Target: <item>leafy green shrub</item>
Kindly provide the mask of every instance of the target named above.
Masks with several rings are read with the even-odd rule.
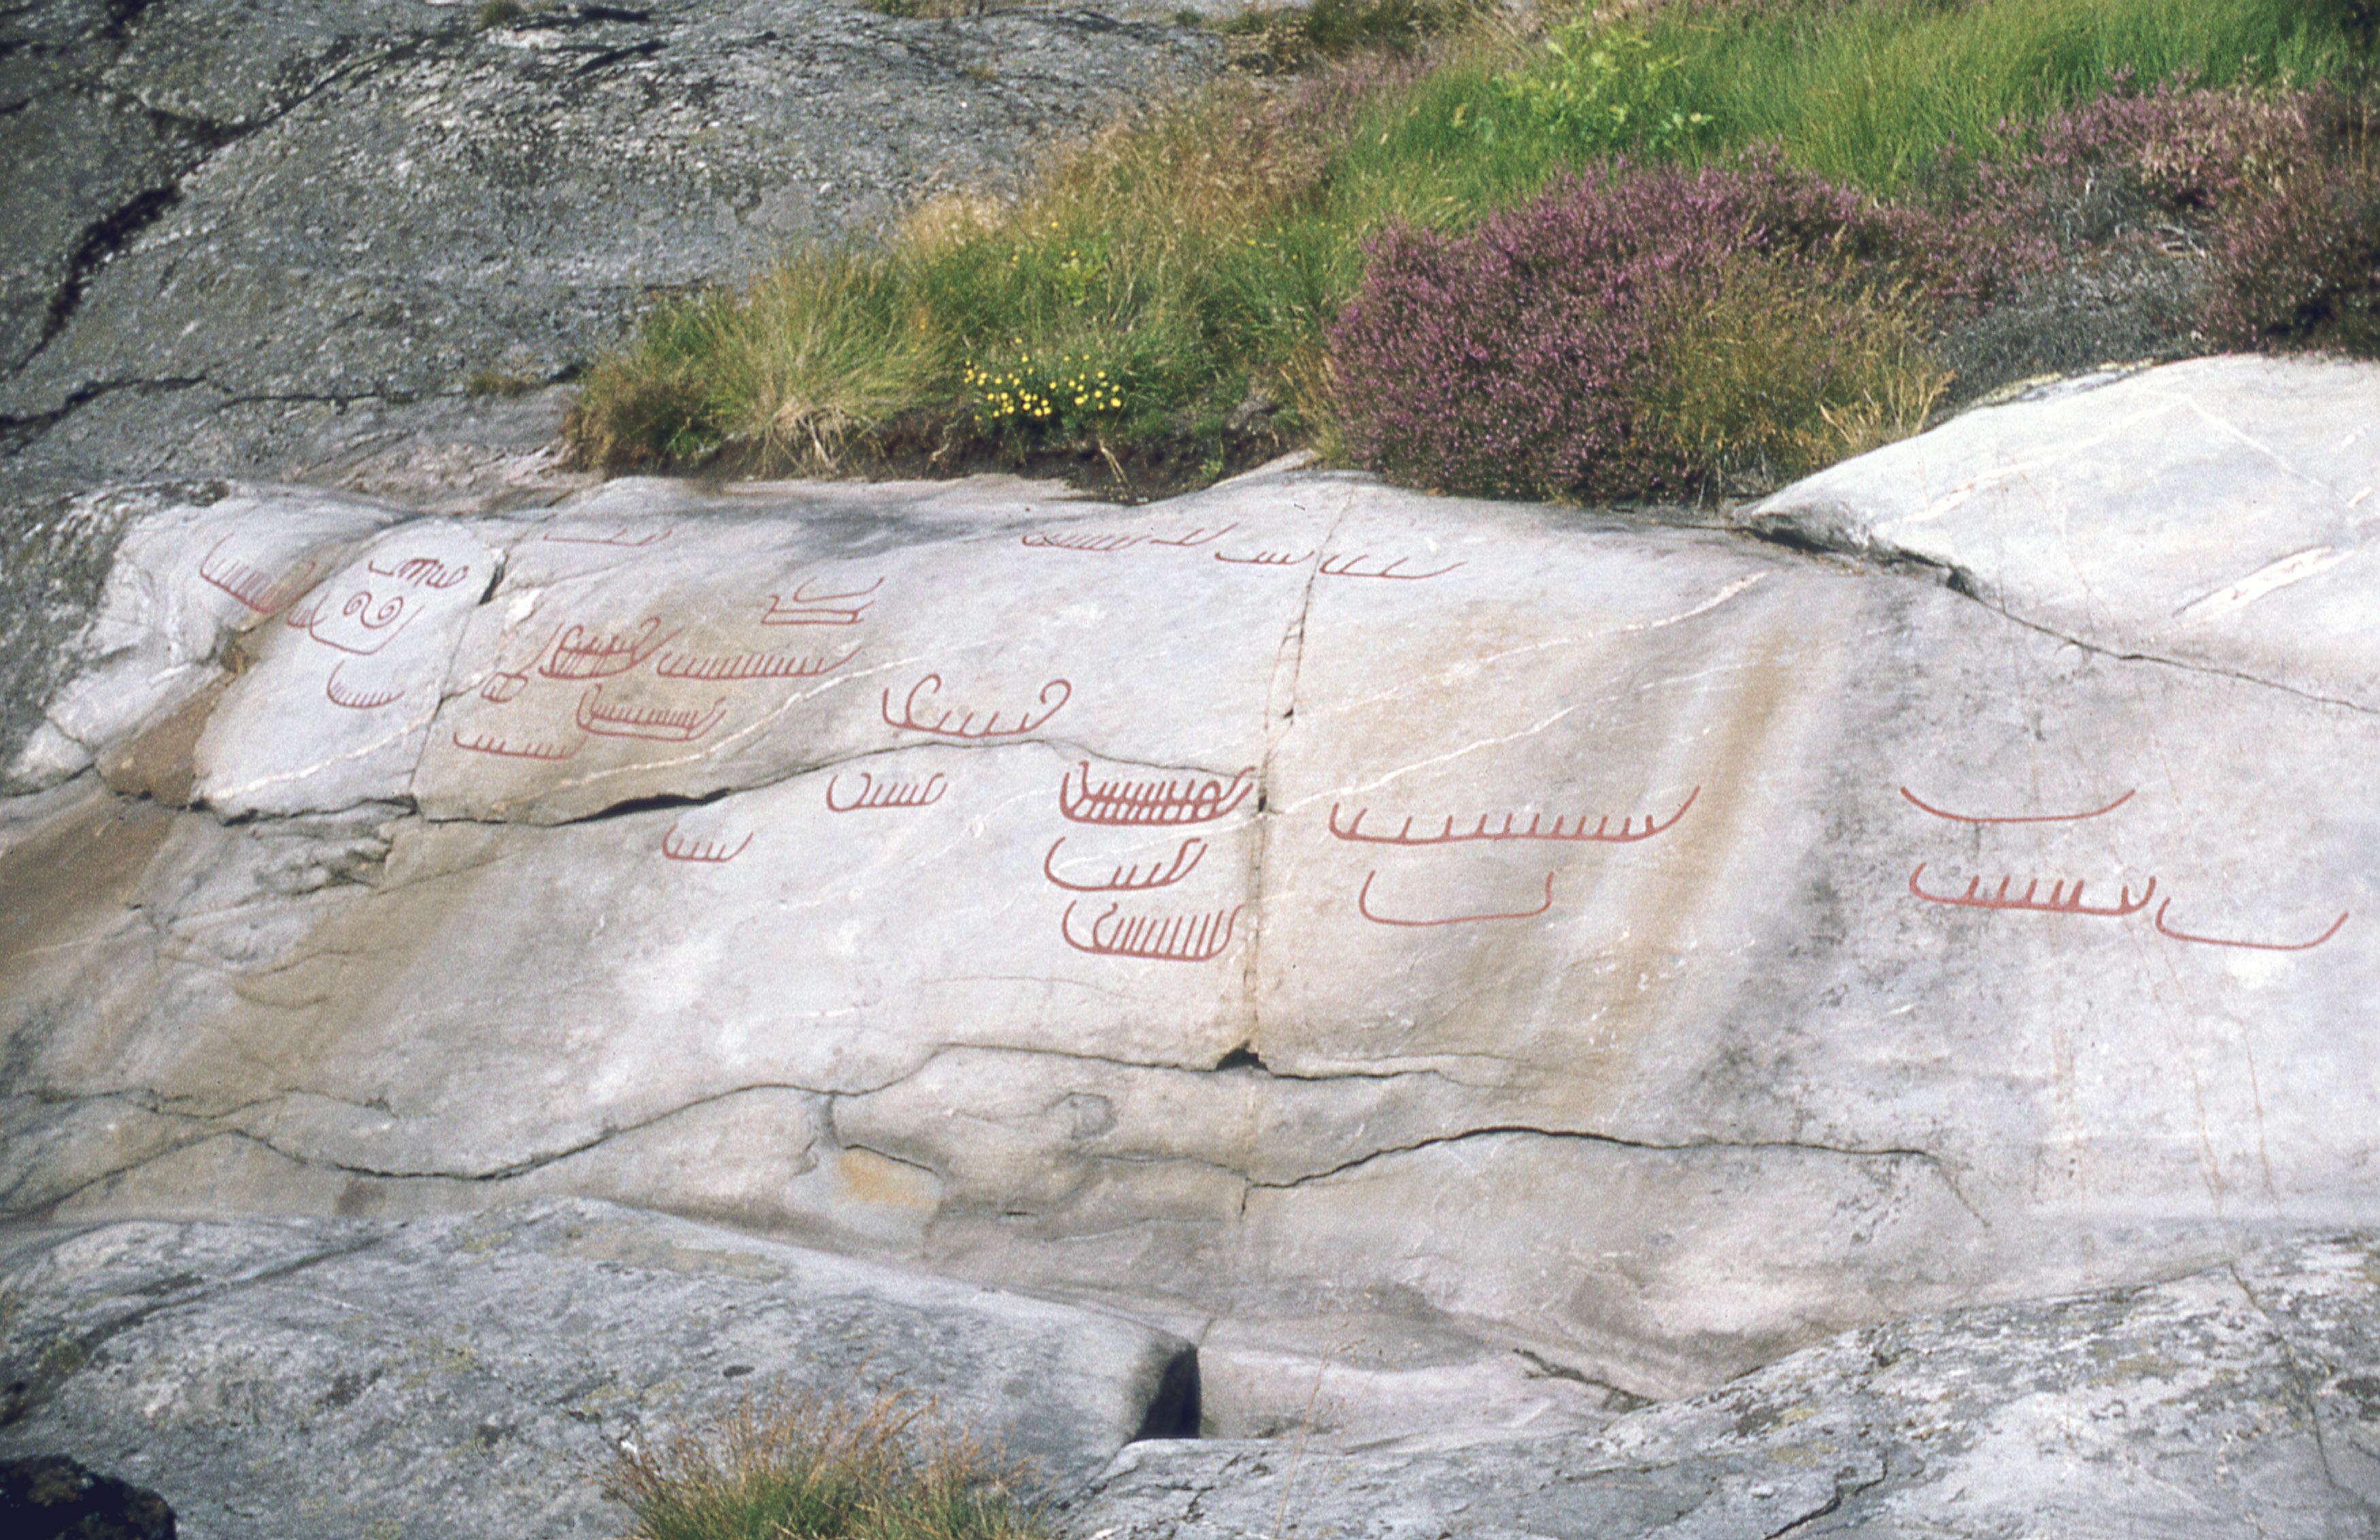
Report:
[[[790,1396],[767,1403],[747,1401],[700,1432],[685,1432],[652,1448],[623,1449],[602,1475],[604,1495],[631,1508],[638,1522],[628,1540],[1038,1540],[1041,1528],[1015,1494],[1018,1473],[965,1438],[930,1425],[926,1409],[891,1393],[864,1407]]]
[[[1679,55],[1658,52],[1642,29],[1599,23],[1591,12],[1562,26],[1543,44],[1543,56],[1534,65],[1498,79],[1492,88],[1512,113],[1540,135],[1589,151],[1639,148],[1657,154],[1682,149],[1714,122],[1710,115],[1665,103],[1665,85],[1683,63]],[[1481,115],[1475,121],[1482,137],[1494,138],[1502,115]]]

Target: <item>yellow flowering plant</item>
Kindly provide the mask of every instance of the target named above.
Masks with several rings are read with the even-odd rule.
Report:
[[[1122,421],[1126,404],[1126,382],[1123,367],[1105,367],[1090,355],[1069,353],[1050,355],[1026,350],[1007,359],[968,363],[962,373],[978,425],[986,432],[1018,442],[1079,442]]]

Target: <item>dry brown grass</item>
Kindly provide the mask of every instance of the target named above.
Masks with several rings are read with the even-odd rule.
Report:
[[[669,1436],[649,1448],[624,1448],[601,1475],[604,1495],[629,1507],[638,1521],[627,1540],[1039,1540],[1042,1533],[1017,1493],[1022,1473],[970,1439],[937,1423],[932,1407],[893,1391],[868,1402],[842,1402],[809,1394],[783,1392],[764,1399],[747,1399],[698,1428]]]
[[[1933,345],[1920,309],[1906,289],[1833,285],[1806,266],[1746,256],[1730,264],[1715,290],[1674,322],[1662,390],[1652,404],[1658,423],[1721,485],[1784,481],[1914,433],[1922,429],[1952,379]]]

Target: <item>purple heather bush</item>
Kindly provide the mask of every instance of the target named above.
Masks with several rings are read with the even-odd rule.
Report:
[[[1789,165],[1767,149],[1699,171],[1612,162],[1457,236],[1399,224],[1370,243],[1366,275],[1330,333],[1342,435],[1351,453],[1390,476],[1420,484],[1498,494],[1602,500],[1688,494],[1706,469],[1690,447],[1702,436],[1661,422],[1647,409],[1675,374],[1666,346],[1688,315],[1707,318],[1747,257],[1817,292],[1840,290],[1848,301],[1872,286],[1938,285],[1945,304],[1971,299],[1975,273],[2003,269],[1954,259],[1985,227],[1955,227],[1925,214],[1893,209]]]
[[[1894,341],[1904,323],[1938,338],[1982,317],[2046,360],[2093,343],[2071,312],[2042,302],[2065,274],[2124,251],[2154,285],[2158,264],[2199,273],[2177,290],[2204,296],[2171,312],[2152,308],[2151,336],[2111,329],[2102,342],[2174,356],[2228,346],[2313,346],[2380,358],[2380,163],[2368,105],[2336,91],[2197,91],[2178,80],[2143,90],[2119,78],[2106,95],[2040,125],[2023,148],[1973,155],[1950,146],[1891,203],[1830,183],[1762,149],[1701,170],[1610,161],[1461,235],[1396,224],[1368,244],[1366,273],[1328,335],[1341,437],[1354,457],[1405,482],[1483,493],[1602,501],[1696,494],[1749,447],[1774,470],[1817,450],[1846,404],[1872,423],[1906,420],[1906,404],[1939,394],[1939,363]],[[1768,400],[1721,401],[1729,380],[1756,393],[1780,369],[1826,372]],[[1788,347],[1776,317],[1790,312],[1807,346]],[[1873,432],[1838,436],[1844,453],[1876,441]],[[1870,412],[1888,394],[1901,407]]]
[[[2210,294],[2196,320],[2213,344],[2236,347],[2318,346],[2380,358],[2380,164],[2375,164],[2369,106],[2338,90],[2199,90],[2185,77],[2145,89],[2119,75],[2105,94],[2044,124],[2031,151],[1980,171],[1961,205],[1998,204],[2068,254],[2126,243],[2204,260]]]

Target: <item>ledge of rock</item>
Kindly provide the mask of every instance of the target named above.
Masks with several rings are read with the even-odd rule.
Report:
[[[2367,710],[2380,709],[2380,651],[2368,612],[2380,562],[2367,537],[2380,508],[2380,373],[2371,364],[2245,356],[2070,378],[1816,474],[1746,511],[1755,531],[1827,550],[1932,566],[2005,612],[2100,651],[2241,674]]]
[[[1101,1314],[888,1270],[599,1202],[564,1199],[399,1225],[338,1219],[125,1223],[0,1231],[0,1451],[72,1447],[83,1461],[171,1495],[183,1540],[298,1532],[330,1540],[382,1534],[609,1536],[626,1526],[626,1510],[601,1497],[596,1476],[620,1446],[662,1439],[759,1397],[810,1394],[861,1402],[891,1393],[1035,1467],[1038,1481],[1070,1489],[1135,1437],[1196,1426],[1196,1363],[1188,1344]]]
[[[0,1206],[56,1223],[154,1213],[433,1215],[540,1194],[586,1195],[711,1218],[978,1279],[1107,1299],[1203,1342],[1214,1432],[1293,1425],[1280,1365],[1338,1333],[1378,1343],[1409,1409],[1349,1437],[1536,1420],[1591,1429],[1635,1399],[1694,1393],[1831,1334],[1923,1312],[2170,1278],[2309,1230],[2372,1224],[2380,1065],[2370,1052],[2380,720],[2307,682],[2380,634],[2248,604],[2228,621],[2237,667],[2126,656],[1934,583],[1709,531],[1398,492],[1360,477],[1281,469],[1132,511],[1018,482],[699,488],[625,479],[532,514],[429,517],[323,492],[226,482],[90,493],[49,538],[95,602],[32,649],[0,831],[0,1018],[7,1022]],[[2234,467],[2277,509],[2299,489],[2376,477],[2347,418]],[[2137,565],[2187,594],[2224,582],[2226,503],[2169,503]],[[2042,404],[2011,406],[2065,454],[2033,479],[2131,497],[2114,460],[2159,463],[2161,439],[2091,441]],[[2199,420],[2250,422],[2266,386],[2249,370],[2226,393],[2181,365]],[[2081,507],[1998,540],[2005,562],[2108,514]],[[2373,370],[2292,373],[2355,404]]]
[[[2235,1264],[2132,1290],[1955,1312],[1858,1332],[1793,1354],[1710,1393],[1629,1413],[1597,1434],[1364,1455],[1244,1441],[1137,1444],[1066,1507],[1070,1533],[1133,1540],[1216,1540],[1261,1533],[1392,1540],[1530,1535],[1555,1540],[1728,1540],[1792,1534],[2157,1536],[2259,1535],[2285,1540],[2345,1540],[2380,1526],[2380,1242],[2367,1231],[2255,1250]]]

